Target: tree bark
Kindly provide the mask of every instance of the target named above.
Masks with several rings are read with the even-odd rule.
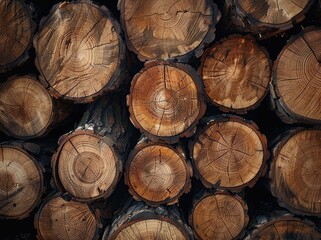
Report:
[[[237,193],[246,187],[253,187],[257,181],[266,171],[266,162],[269,156],[267,149],[267,141],[265,136],[259,132],[258,128],[254,122],[248,121],[233,115],[219,115],[221,116],[213,117],[206,121],[206,125],[200,129],[200,130],[190,142],[190,154],[196,171],[196,175],[202,182],[205,187],[210,188],[215,187],[221,189],[227,189]]]
[[[129,190],[136,200],[143,201],[152,206],[158,206],[162,204],[171,205],[177,203],[181,195],[190,191],[191,185],[192,167],[186,159],[186,156],[181,147],[175,147],[163,143],[151,142],[146,139],[142,139],[131,152],[127,161],[125,174],[125,181],[129,188]]]
[[[125,32],[127,46],[132,51],[136,53],[141,61],[174,58],[182,60],[187,60],[193,55],[199,57],[203,52],[203,47],[214,40],[215,36],[215,27],[221,16],[216,4],[208,0],[193,0],[191,1],[181,0],[173,2],[169,0],[165,1],[151,0],[152,1],[134,0],[119,0],[118,5],[121,15],[121,20],[122,26]]]
[[[238,35],[233,35],[217,43],[203,54],[201,66],[199,72],[203,80],[205,87],[205,91],[209,100],[214,106],[218,106],[223,112],[235,112],[241,114],[258,107],[260,103],[267,93],[271,76],[271,63],[267,51],[257,44],[254,39],[249,36],[245,37]]]
[[[296,129],[285,134],[274,148],[269,175],[271,180],[270,184],[272,193],[278,200],[279,204],[295,214],[321,216],[321,166],[319,157],[321,153],[321,129]]]
[[[122,73],[124,69],[125,47],[122,39],[120,26],[106,7],[96,5],[87,0],[83,0],[78,2],[65,2],[55,5],[52,9],[48,17],[42,20],[39,31],[36,35],[34,41],[34,45],[36,52],[36,58],[35,63],[41,75],[41,79],[43,83],[50,91],[54,97],[68,100],[78,103],[86,103],[91,102],[105,93],[115,90],[120,84],[123,79]]]
[[[206,109],[206,105],[204,101],[203,90],[203,86],[201,80],[195,70],[187,65],[168,61],[152,61],[145,64],[145,67],[137,74],[134,77],[131,84],[130,93],[127,97],[127,105],[129,106],[130,118],[135,127],[139,129],[145,136],[152,140],[158,141],[159,140],[169,143],[174,143],[178,142],[180,138],[192,136],[196,130],[195,127],[199,120],[204,114]]]
[[[274,63],[273,69],[271,89],[271,98],[272,106],[276,111],[281,120],[289,124],[294,123],[319,124],[321,123],[321,110],[320,106],[321,98],[321,76],[320,72],[321,52],[319,45],[321,38],[321,28],[307,28],[287,43]]]

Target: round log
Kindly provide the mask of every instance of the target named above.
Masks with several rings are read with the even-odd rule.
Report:
[[[0,124],[1,130],[11,137],[22,139],[28,139],[42,136],[46,134],[58,123],[67,117],[71,111],[67,104],[63,104],[52,99],[50,95],[47,91],[36,79],[36,78],[30,75],[26,75],[24,76],[15,76],[7,80],[7,81],[0,85]]]
[[[76,240],[80,239],[85,240],[93,240],[98,239],[99,235],[98,233],[100,226],[98,218],[88,206],[87,204],[73,201],[68,202],[62,198],[57,196],[53,196],[45,200],[42,205],[39,209],[35,216],[34,222],[34,226],[37,231],[37,239],[42,240],[55,240],[72,239]]]
[[[132,206],[117,216],[114,220],[110,228],[106,228],[102,240],[131,240],[140,239],[149,240],[156,239],[169,240],[173,239],[182,240],[193,240],[192,231],[184,221],[178,209],[174,206],[168,207],[161,206],[156,208],[149,207],[141,203],[137,203]]]
[[[201,79],[193,68],[187,65],[166,61],[152,61],[146,63],[144,68],[137,74],[134,77],[131,84],[130,93],[127,97],[127,105],[129,106],[130,118],[135,127],[140,129],[143,134],[152,140],[161,140],[170,143],[178,142],[179,138],[185,137],[189,137],[194,134],[196,125],[198,121],[204,114],[206,109],[206,105],[204,101],[203,90]]]
[[[11,219],[22,219],[28,217],[29,215],[39,203],[43,190],[43,175],[41,167],[34,158],[21,148],[9,145],[0,145],[0,218]]]
[[[50,91],[54,97],[68,100],[78,103],[86,103],[91,102],[104,93],[115,90],[119,85],[122,79],[121,74],[123,67],[125,55],[125,47],[121,37],[121,30],[119,25],[110,12],[106,7],[96,5],[87,0],[75,2],[65,2],[55,5],[47,17],[42,20],[39,31],[34,38],[34,45],[36,52],[36,58],[35,63],[41,75],[41,79],[43,83]]]
[[[280,205],[286,208],[293,213],[303,215],[312,215],[321,216],[321,164],[320,160],[321,148],[321,129],[298,129],[285,134],[273,150],[273,156],[270,169],[271,187],[272,194],[278,199]]]
[[[274,62],[272,78],[271,93],[272,105],[281,119],[282,120],[287,123],[298,123],[321,124],[321,110],[320,106],[321,98],[321,64],[321,49],[318,44],[321,40],[321,28],[307,28],[298,35],[288,42],[278,56],[277,60]]]
[[[30,6],[19,0],[2,0],[0,4],[0,53],[0,73],[5,72],[15,67],[20,65],[26,61],[30,57],[28,52],[32,44],[33,34],[35,29],[35,25],[32,18],[33,10]]]
[[[169,0],[164,1],[152,0],[148,1],[140,0],[119,0],[118,5],[121,15],[121,22],[125,33],[127,46],[132,51],[136,53],[141,61],[150,60],[174,58],[181,59],[188,59],[193,54],[198,58],[203,52],[203,47],[214,40],[215,36],[215,24],[219,21],[221,14],[214,2],[207,0],[194,0],[190,1],[184,0],[179,0],[174,2]]]
[[[216,187],[220,189],[227,189],[236,192],[240,191],[246,187],[253,187],[257,181],[266,171],[266,161],[269,156],[267,149],[267,141],[265,136],[259,132],[258,128],[254,122],[247,121],[237,116],[229,115],[223,115],[214,117],[207,121],[206,125],[196,134],[195,139],[190,142],[190,154],[192,158],[198,178],[202,181],[203,185],[208,188]]]
[[[125,176],[125,181],[129,188],[129,190],[136,200],[143,201],[152,206],[158,206],[162,204],[166,204],[169,205],[177,203],[181,195],[190,191],[191,183],[192,167],[186,160],[186,156],[181,148],[172,146],[162,143],[157,143],[150,142],[146,139],[142,139],[131,152],[127,161]]]
[[[247,212],[248,208],[244,200],[240,196],[231,194],[224,192],[219,192],[211,193],[207,192],[195,197],[189,220],[190,224],[194,230],[194,235],[196,239],[201,240],[224,239],[224,240],[233,239],[239,239],[243,234],[249,220]]]
[[[271,64],[268,53],[262,47],[257,44],[253,38],[234,35],[222,40],[206,51],[202,59],[202,63],[199,71],[205,86],[205,91],[209,100],[214,106],[218,106],[222,111],[227,112],[245,113],[249,110],[256,108],[264,98],[268,91],[271,74]]]

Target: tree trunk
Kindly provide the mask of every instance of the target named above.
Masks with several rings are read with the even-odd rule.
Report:
[[[190,191],[191,185],[192,168],[189,162],[186,161],[186,156],[181,148],[172,146],[162,143],[155,143],[151,142],[146,139],[142,139],[131,152],[127,161],[125,176],[125,181],[129,188],[129,190],[136,200],[141,201],[145,201],[148,205],[157,206],[164,204],[170,205],[177,203],[181,195]]]
[[[256,38],[261,39],[268,38],[292,28],[296,24],[300,22],[304,19],[306,13],[315,0],[290,1],[286,0],[277,1],[273,0],[225,0],[225,12],[226,18],[230,20],[232,24],[232,29],[241,32],[245,32],[253,34]]]
[[[321,216],[321,165],[320,161],[321,147],[321,129],[298,129],[285,134],[274,148],[273,152],[273,156],[270,169],[271,187],[271,191],[274,196],[278,198],[279,204],[296,214]]]
[[[178,209],[174,206],[168,207],[161,206],[156,208],[149,207],[142,203],[136,203],[125,211],[119,214],[110,227],[111,228],[106,228],[102,240],[127,240],[142,239],[146,240],[153,239],[164,239],[191,240],[193,239],[191,230],[185,223]]]
[[[13,145],[1,144],[0,147],[0,218],[11,219],[22,219],[27,217],[34,209],[38,204],[42,195],[43,189],[43,177],[42,168],[34,158],[21,148]]]
[[[205,87],[205,91],[210,101],[214,106],[218,106],[222,111],[227,112],[245,113],[249,110],[257,108],[267,93],[271,76],[271,64],[268,53],[261,47],[255,43],[254,39],[250,37],[243,37],[238,35],[234,35],[222,40],[206,51],[203,56],[201,65],[199,72],[203,80]]]
[[[2,0],[0,4],[0,23],[1,21],[0,30],[0,73],[7,71],[14,67],[18,66],[25,62],[29,57],[28,51],[32,45],[32,41],[35,28],[35,24],[32,19],[33,9],[22,1],[18,0]]]
[[[152,140],[161,140],[170,143],[178,142],[179,138],[185,137],[189,137],[194,134],[196,125],[205,112],[206,106],[203,95],[203,88],[201,80],[194,69],[187,65],[166,61],[152,61],[145,64],[145,67],[137,74],[134,77],[131,84],[130,93],[127,97],[127,105],[129,106],[130,118],[135,127],[140,129],[143,134]]]
[[[189,221],[194,230],[194,235],[196,239],[201,240],[224,239],[224,240],[233,239],[239,239],[243,234],[249,220],[247,212],[248,208],[244,200],[239,195],[232,195],[226,192],[216,192],[212,193],[204,192],[199,196],[194,197],[194,203],[189,217]]]
[[[58,196],[54,196],[45,200],[41,207],[39,209],[35,216],[34,223],[35,228],[37,231],[37,239],[42,240],[54,240],[75,239],[91,240],[98,239],[99,235],[99,228],[101,228],[98,217],[94,214],[87,204],[73,201],[69,202]]]
[[[259,132],[258,128],[254,122],[247,121],[237,116],[229,115],[220,115],[222,116],[213,117],[206,122],[206,126],[201,129],[196,135],[194,141],[190,141],[190,152],[197,175],[200,179],[205,187],[209,188],[216,187],[220,189],[226,189],[237,192],[248,186],[252,187],[257,181],[266,171],[266,161],[269,156],[267,149],[267,141],[265,136]]]
[[[164,1],[152,0],[148,1],[140,0],[119,0],[118,5],[121,15],[121,22],[125,33],[127,45],[130,50],[136,53],[141,61],[150,60],[174,58],[188,60],[193,54],[198,58],[203,52],[203,47],[214,40],[215,36],[215,26],[219,20],[221,15],[215,3],[208,0],[194,0],[190,1],[184,0],[174,1],[168,0]]]
[[[53,99],[51,97],[45,88],[31,75],[26,75],[24,76],[15,76],[9,79],[0,86],[0,122],[1,130],[9,136],[21,139],[27,139],[39,137],[46,134],[57,124],[66,118],[71,113],[69,104],[64,104]]]
[[[271,95],[272,105],[282,120],[287,123],[300,123],[321,124],[321,109],[320,105],[321,99],[321,67],[320,63],[321,59],[321,49],[318,44],[321,40],[321,28],[307,28],[285,45],[274,64],[273,70],[271,90]]]
[[[36,65],[41,75],[41,79],[43,83],[50,91],[54,97],[65,99],[79,103],[88,103],[107,92],[114,90],[118,87],[122,79],[121,73],[124,69],[125,47],[121,37],[121,30],[119,25],[107,8],[103,6],[98,6],[86,0],[71,3],[65,2],[55,5],[52,9],[48,17],[43,20],[40,25],[40,30],[35,37],[34,44],[36,52]]]

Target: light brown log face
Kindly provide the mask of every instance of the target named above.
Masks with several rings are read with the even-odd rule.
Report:
[[[253,41],[253,40],[239,36],[231,36],[215,45],[204,54],[203,61],[200,71],[205,87],[205,91],[209,98],[212,104],[220,107],[224,111],[240,111],[255,108],[267,93],[271,76],[271,72],[269,58],[266,52]]]
[[[183,192],[189,189],[190,177],[190,173],[186,163],[186,159],[182,154],[172,147],[161,144],[150,144],[137,150],[129,156],[129,163],[125,175],[130,189],[134,195],[139,199],[141,199],[152,205],[157,205],[165,203],[170,203],[174,200],[178,200],[178,197],[183,194]]]
[[[320,105],[321,99],[321,67],[320,63],[321,59],[321,49],[320,45],[321,37],[321,29],[315,29],[313,30],[304,32],[287,44],[279,55],[274,65],[273,74],[273,80],[277,96],[282,106],[291,116],[299,120],[307,120],[321,122],[321,109]]]
[[[86,98],[95,95],[107,86],[113,77],[113,75],[119,64],[120,54],[120,38],[118,33],[107,9],[95,5],[87,2],[79,2],[75,3],[65,3],[53,9],[48,17],[42,24],[40,31],[35,38],[34,43],[37,57],[36,64],[45,81],[53,91],[55,96],[62,97],[73,100],[81,98]]]
[[[306,0],[299,0],[289,1],[285,0],[281,1],[277,0],[235,0],[236,4],[241,12],[242,11],[244,15],[249,17],[249,21],[254,22],[252,23],[258,22],[262,24],[276,25],[280,25],[290,21],[296,16],[304,10],[307,4],[312,1]]]
[[[275,156],[272,162],[270,176],[272,180],[272,191],[277,198],[290,210],[303,214],[321,216],[321,164],[320,160],[321,148],[321,130],[305,130],[297,133],[292,136],[285,142],[281,143],[274,152]]]
[[[174,58],[184,55],[192,51],[198,47],[216,23],[221,15],[214,4],[206,0],[181,0],[175,1],[167,0],[163,1],[155,0],[146,1],[142,0],[121,0],[121,7],[122,21],[127,37],[129,48],[136,52],[141,60],[148,60]]]
[[[16,147],[8,146],[1,146],[0,149],[0,217],[16,219],[25,218],[39,202],[42,193],[43,185],[43,177],[40,168],[35,160],[23,150]]]
[[[3,66],[9,65],[23,55],[30,45],[32,37],[33,32],[31,21],[31,17],[25,5],[24,5],[18,0],[2,0],[0,3],[0,53],[0,73]]]
[[[72,201],[68,202],[59,197],[55,197],[44,203],[42,207],[38,212],[37,218],[35,219],[35,223],[37,230],[38,238],[44,240],[53,240],[76,239],[91,240],[95,239],[97,224],[95,217],[86,204]]]
[[[219,120],[211,122],[197,135],[197,139],[192,149],[192,155],[196,169],[203,183],[206,187],[217,186],[217,187],[238,190],[248,185],[253,185],[253,180],[255,183],[265,167],[265,162],[267,158],[266,141],[265,137],[258,132],[256,128],[248,124],[237,117],[233,117],[229,121],[225,120]]]
[[[239,197],[235,197],[229,194],[223,193],[214,193],[216,194],[209,195],[203,198],[196,203],[193,210],[192,217],[192,223],[197,239],[207,240],[218,239],[222,239],[226,240],[231,239],[236,239],[245,228],[248,222],[247,208],[243,201]]]
[[[113,150],[103,138],[98,135],[93,134],[91,131],[77,131],[73,134],[66,137],[59,147],[56,156],[53,167],[57,173],[55,181],[63,186],[64,190],[76,199],[80,201],[90,201],[111,194],[111,188],[115,186],[119,178],[119,174],[121,171],[121,165],[116,156]]]
[[[0,123],[8,134],[17,138],[29,138],[39,136],[47,129],[52,120],[53,106],[52,100],[48,92],[45,90],[43,86],[30,76],[21,76],[9,80],[0,86]]]

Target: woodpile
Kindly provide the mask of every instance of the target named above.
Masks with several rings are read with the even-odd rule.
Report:
[[[79,0],[70,2],[31,0],[1,0],[0,6],[0,238],[5,240],[14,239],[102,239],[106,240],[157,239],[207,240],[218,239],[321,239],[321,234],[321,64],[321,5],[319,1],[180,0],[176,1],[140,0],[97,1]]]

